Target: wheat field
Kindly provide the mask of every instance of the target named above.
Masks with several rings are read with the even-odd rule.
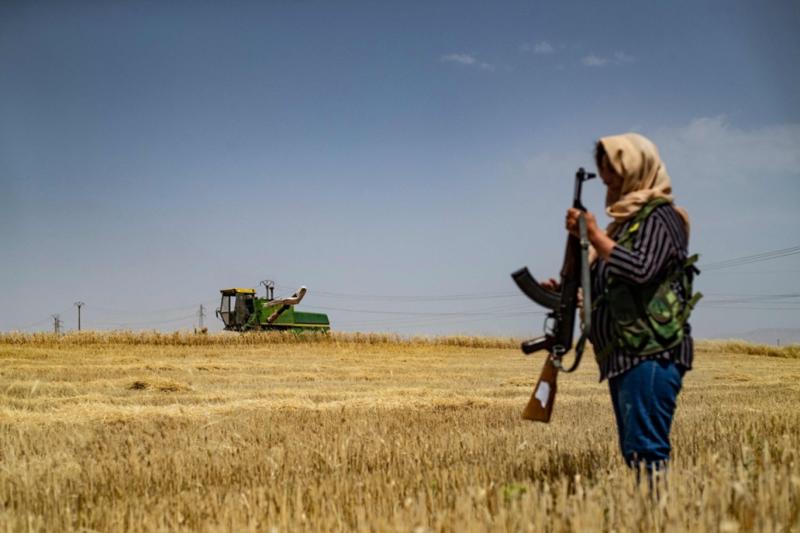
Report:
[[[554,418],[548,426],[519,420],[541,365],[541,357],[523,358],[512,339],[449,338],[428,340],[376,335],[199,335],[120,332],[62,335],[0,334],[0,529],[13,531],[800,531],[800,348],[777,349],[732,342],[700,343],[695,369],[686,376],[673,431],[673,461],[666,480],[653,492],[625,468],[619,455],[606,383],[599,384],[590,353],[578,373],[561,376]]]

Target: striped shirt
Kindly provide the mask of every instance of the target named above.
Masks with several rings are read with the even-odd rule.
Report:
[[[614,247],[608,261],[598,258],[591,267],[592,291],[596,298],[605,293],[609,274],[634,284],[644,284],[660,278],[682,265],[687,256],[688,238],[682,219],[669,203],[655,208],[645,220],[641,222],[630,249],[618,245]],[[673,361],[687,370],[691,369],[693,357],[693,341],[690,334],[691,328],[687,322],[682,344],[663,352],[641,357],[616,347],[600,365],[600,381],[619,375],[647,359],[661,359]],[[596,353],[604,349],[611,341],[613,333],[608,304],[604,299],[598,299],[598,303],[592,314],[591,340]],[[684,305],[688,298],[679,279],[673,283],[673,290]],[[612,236],[616,242],[627,231],[633,220],[629,220]]]

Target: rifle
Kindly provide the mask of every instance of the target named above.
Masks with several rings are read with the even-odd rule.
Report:
[[[549,310],[545,324],[545,335],[522,343],[521,350],[526,355],[545,349],[548,355],[538,381],[530,399],[522,414],[523,419],[548,423],[551,416],[557,388],[558,371],[571,372],[576,370],[580,362],[591,325],[591,297],[588,252],[589,244],[585,216],[580,216],[579,221],[579,238],[570,234],[567,240],[565,255],[560,275],[560,290],[555,291],[544,288],[531,274],[526,266],[512,273],[512,277],[522,292],[535,302]],[[572,347],[579,286],[583,289],[583,313],[582,334],[576,346],[574,363],[567,368],[563,363],[564,356]],[[575,175],[573,207],[585,212],[585,208],[581,202],[582,183],[597,176],[579,167]]]

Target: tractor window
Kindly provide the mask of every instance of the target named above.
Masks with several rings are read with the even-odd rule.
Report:
[[[219,311],[221,317],[225,325],[229,325],[231,322],[232,313],[234,309],[235,305],[235,296],[224,295],[223,294]]]

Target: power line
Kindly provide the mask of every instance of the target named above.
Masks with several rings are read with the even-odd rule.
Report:
[[[708,304],[703,307],[715,309],[736,310],[750,310],[773,311],[785,311],[800,310],[800,306],[790,307],[774,307],[776,306],[766,307],[762,306],[758,307],[741,305],[726,305],[712,304]]]
[[[468,323],[473,323],[487,320],[493,318],[511,318],[515,316],[532,315],[541,315],[545,313],[532,311],[528,312],[518,313],[507,315],[485,316],[460,319],[455,319],[446,317],[429,319],[423,322],[418,320],[409,322],[397,321],[390,321],[383,324],[368,323],[364,322],[344,323],[339,327],[350,328],[358,328],[363,326],[372,327],[379,327],[383,326],[395,328],[405,328],[416,327],[433,326]]]
[[[469,322],[490,317],[509,316],[542,315],[543,311],[522,311],[530,306],[501,305],[494,307],[466,311],[400,311],[396,309],[369,309],[333,306],[311,306],[311,309],[372,315],[377,318],[353,322],[377,325],[383,323],[400,327],[411,327],[416,324],[425,325],[434,322]],[[432,303],[503,300],[520,297],[516,291],[439,294],[385,294],[351,293],[335,291],[313,290],[311,294],[324,300],[341,300],[357,302]],[[800,293],[768,294],[720,294],[707,295],[716,297],[702,302],[703,307],[721,309],[762,310],[795,310]],[[197,313],[176,318],[153,319],[153,315],[161,315],[178,311],[186,311],[194,306],[186,306],[148,310],[120,309],[92,306],[95,310],[107,313],[137,317],[151,317],[147,320],[99,322],[98,324],[119,327],[168,324],[190,319],[197,315],[201,329],[204,325],[206,303],[210,306],[214,302],[204,302]],[[701,264],[703,271],[716,271],[793,256],[800,254],[800,245]],[[53,320],[55,328],[59,333],[64,325],[59,314],[15,329],[26,330]],[[797,269],[780,271],[730,272],[738,274],[797,273]],[[78,301],[73,304],[78,310],[78,330],[81,330],[81,311],[85,303]],[[288,290],[288,286],[277,286]]]
[[[716,271],[714,275],[725,274],[734,274],[738,275],[743,274],[752,274],[756,275],[775,274],[793,274],[800,273],[800,270],[757,270],[755,271]]]
[[[439,312],[405,311],[392,311],[368,309],[358,309],[322,306],[306,306],[311,310],[321,310],[325,311],[329,310],[336,311],[357,313],[395,315],[418,316],[465,316],[484,315],[488,314],[492,311],[499,311],[526,308],[530,306],[517,306],[502,306],[494,308],[490,308],[480,311],[461,311]]]
[[[312,289],[311,295],[325,299],[332,299],[362,301],[422,302],[485,300],[512,298],[520,296],[517,292],[509,291],[482,293],[426,294],[418,295],[410,295],[396,294],[392,295],[380,294],[349,293]],[[700,268],[704,271],[714,271],[783,258],[800,254],[800,245],[743,256],[707,263],[701,263]],[[287,285],[275,285],[283,290],[290,290]],[[797,271],[785,271],[791,273]]]
[[[393,295],[381,295],[355,294],[339,293],[323,291],[314,291],[314,296],[325,298],[370,301],[418,302],[447,301],[493,300],[511,298],[519,295],[513,292],[507,292],[487,294],[463,294],[441,295],[415,295],[411,296]]]
[[[499,312],[469,315],[459,315],[455,314],[444,316],[433,316],[429,317],[411,316],[392,318],[362,319],[360,320],[356,318],[350,320],[336,321],[336,325],[345,325],[348,327],[354,327],[354,325],[377,326],[384,325],[396,325],[420,323],[439,323],[445,321],[470,321],[474,318],[485,319],[506,318],[526,316],[541,316],[547,313],[543,311],[530,310],[528,311],[515,311]]]
[[[715,303],[751,303],[755,302],[770,303],[779,303],[791,304],[797,302],[787,301],[785,300],[794,300],[800,297],[800,293],[785,293],[783,294],[767,294],[759,295],[755,294],[743,295],[737,295],[733,294],[726,297],[718,298],[712,298],[704,301],[706,304]],[[715,296],[724,296],[726,295],[718,294]]]
[[[195,318],[196,315],[193,313],[189,315],[165,320],[153,320],[134,322],[97,322],[98,325],[105,326],[109,326],[124,327],[142,325],[154,325],[172,323]]]
[[[350,313],[363,313],[369,315],[388,315],[387,318],[368,319],[342,323],[342,327],[371,326],[413,327],[419,325],[470,322],[498,315],[497,311],[509,310],[508,306],[472,311],[428,312],[424,311],[404,311],[380,309],[370,309],[330,306],[312,306],[312,309]],[[408,295],[399,295],[352,293],[319,290],[315,290],[311,293],[318,298],[352,301],[373,302],[389,301],[394,303],[496,300],[518,297],[517,292],[471,293]],[[741,304],[761,305],[761,307],[749,307],[755,310],[794,310],[795,300],[800,294],[788,294],[718,295],[722,298],[707,300],[702,304],[712,308],[722,308],[732,305],[737,309],[747,309]],[[702,269],[711,271],[782,258],[800,254],[800,245],[786,248],[723,260],[701,265]],[[504,316],[520,316],[528,314],[545,314],[541,311],[537,312],[528,311],[508,314]],[[425,317],[425,322],[421,322],[413,317]]]
[[[347,293],[321,290],[312,288],[309,293],[316,297],[355,300],[374,301],[415,302],[468,300],[499,299],[519,296],[519,292],[509,291],[474,293],[434,294],[409,295],[391,294],[393,295],[381,294]],[[275,285],[282,290],[292,290],[290,286],[284,285]]]
[[[730,268],[755,263],[767,261],[800,254],[800,246],[794,246],[792,247],[755,254],[709,263],[699,265],[704,271]]]
[[[150,316],[157,314],[172,313],[182,311],[186,311],[190,309],[196,309],[196,304],[183,305],[185,306],[167,308],[163,308],[143,310],[135,309],[117,309],[93,305],[93,309],[114,314],[127,315],[135,315]],[[210,305],[214,303],[211,301],[204,301],[203,305]]]
[[[21,331],[29,329],[35,326],[42,325],[46,323],[48,323],[52,320],[52,316],[29,324],[25,326],[19,327],[12,327],[11,330],[14,331]]]

